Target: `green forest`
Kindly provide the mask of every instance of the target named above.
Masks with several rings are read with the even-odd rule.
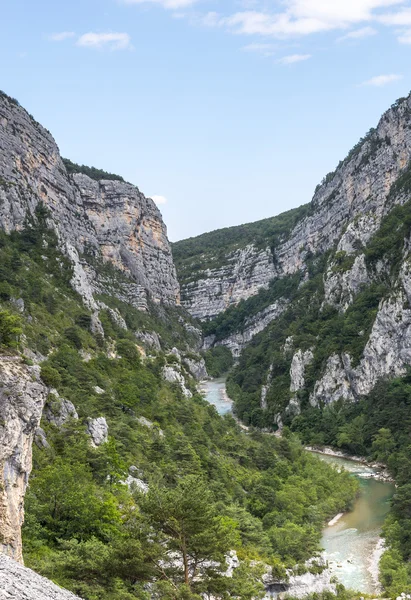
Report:
[[[347,473],[340,473],[303,450],[297,435],[289,430],[281,439],[254,431],[244,433],[232,416],[221,417],[192,386],[193,398],[187,399],[176,384],[166,383],[161,376],[163,366],[176,360],[166,349],[145,355],[136,345],[134,329],[156,326],[163,338],[183,349],[186,342],[177,314],[162,307],[161,316],[143,315],[129,305],[115,304],[130,327],[124,331],[107,313],[101,313],[105,336],[91,332],[91,315],[70,285],[71,265],[58,251],[56,235],[47,226],[48,211],[41,206],[22,232],[0,235],[0,349],[9,354],[27,347],[48,357],[41,364],[41,378],[51,389],[47,404],[52,413],[59,414],[62,397],[74,403],[79,419],[71,418],[59,427],[43,419],[47,443],[34,446],[34,466],[25,502],[26,516],[23,532],[25,564],[87,600],[125,600],[153,598],[195,600],[205,594],[218,598],[258,599],[263,593],[261,574],[268,564],[277,578],[286,579],[288,569],[304,572],[306,559],[317,555],[323,523],[340,511],[349,509],[357,493],[357,484]],[[108,420],[109,440],[97,448],[92,446],[87,431],[87,419],[103,416]],[[241,564],[232,577],[224,577],[226,555],[236,550]],[[24,313],[18,308],[16,298],[24,300]],[[225,357],[217,357],[218,369]]]

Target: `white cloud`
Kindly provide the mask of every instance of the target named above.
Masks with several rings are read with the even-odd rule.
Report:
[[[285,56],[278,60],[277,62],[284,65],[288,65],[300,62],[305,61],[311,58],[311,54],[295,54],[291,55]]]
[[[382,87],[391,83],[401,80],[404,76],[397,74],[391,74],[387,75],[382,75],[376,76],[364,82],[360,85],[365,86]]]
[[[156,4],[166,9],[172,9],[172,10],[184,8],[191,6],[197,2],[197,0],[121,0],[126,4],[143,4],[145,3]]]
[[[253,53],[261,54],[266,57],[272,56],[274,53],[275,47],[273,44],[263,43],[252,43],[243,47],[242,50],[246,52]]]
[[[338,29],[342,30],[360,24],[382,19],[383,17],[379,11],[385,8],[393,7],[403,4],[405,0],[285,0],[281,3],[286,7],[281,11],[269,11],[247,10],[236,13],[224,19],[224,24],[235,33],[250,34],[257,34],[282,38],[293,36],[301,36]]]
[[[351,31],[338,39],[339,42],[347,40],[356,40],[366,38],[377,34],[377,30],[371,27],[367,26],[362,28]]]
[[[123,50],[132,48],[130,36],[126,33],[98,33],[90,32],[82,35],[76,42],[78,46],[100,49],[106,47],[112,50]]]
[[[219,25],[223,23],[223,22],[219,13],[212,11],[206,14],[201,18],[201,22],[204,26],[211,27],[218,27]]]
[[[58,42],[63,41],[67,39],[75,37],[75,32],[63,31],[65,32],[62,32],[54,33],[49,36],[49,40],[52,41]]]
[[[403,9],[399,11],[394,13],[388,13],[381,15],[378,19],[380,22],[386,25],[400,26],[404,26],[411,25],[411,9]]]
[[[161,195],[152,195],[151,198],[155,203],[157,206],[166,204],[168,201],[166,197]]]

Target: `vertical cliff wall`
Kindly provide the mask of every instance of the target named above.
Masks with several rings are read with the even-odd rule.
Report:
[[[93,304],[93,292],[104,290],[104,284],[95,268],[95,261],[110,262],[129,280],[130,286],[123,283],[124,293],[139,307],[143,306],[147,297],[154,301],[173,305],[179,303],[179,289],[165,225],[158,209],[152,200],[144,196],[136,187],[121,180],[104,180],[96,181],[81,173],[68,174],[56,144],[50,133],[39,124],[16,102],[0,93],[0,227],[7,232],[23,229],[27,219],[34,216],[36,208],[41,202],[50,211],[49,221],[58,234],[62,250],[70,257],[75,268],[74,285],[89,304]],[[90,256],[95,260],[90,270]]]

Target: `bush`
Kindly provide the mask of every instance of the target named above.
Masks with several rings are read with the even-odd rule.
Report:
[[[61,385],[61,377],[58,371],[54,368],[48,364],[43,364],[41,368],[41,378],[46,385],[50,387],[57,388]]]
[[[6,310],[0,310],[0,347],[7,347],[12,348],[17,346],[19,337],[22,333],[22,326],[21,318],[17,315],[13,314]]]

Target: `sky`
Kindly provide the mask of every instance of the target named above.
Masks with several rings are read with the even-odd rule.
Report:
[[[223,227],[254,221],[277,214],[310,201],[316,184],[338,163],[396,99],[411,92],[411,0],[0,0],[0,89],[14,97],[54,135],[64,158],[119,174],[157,202],[167,224],[170,239],[174,241]]]

